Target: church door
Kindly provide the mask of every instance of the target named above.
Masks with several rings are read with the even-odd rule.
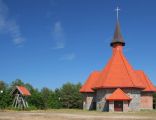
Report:
[[[123,101],[114,101],[114,111],[123,111]]]

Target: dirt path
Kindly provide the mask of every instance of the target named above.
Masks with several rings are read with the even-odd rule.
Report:
[[[79,114],[75,113],[65,113],[49,112],[0,112],[0,120],[156,120],[156,117],[148,116],[150,117],[144,116],[138,116],[119,114],[118,115],[116,114],[100,115],[83,114],[77,113]]]

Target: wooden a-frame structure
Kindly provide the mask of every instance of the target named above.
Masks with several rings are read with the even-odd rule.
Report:
[[[31,95],[28,89],[23,86],[16,86],[16,88],[15,86],[11,92],[11,95],[14,97],[12,107],[22,109],[28,108],[29,106],[28,107],[28,102],[26,100],[27,97]]]

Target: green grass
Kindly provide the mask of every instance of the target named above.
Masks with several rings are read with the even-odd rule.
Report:
[[[123,115],[127,116],[125,115],[136,116],[145,116],[149,117],[147,116],[151,117],[152,116],[156,117],[156,110],[143,110],[136,112],[108,112],[94,111],[81,110],[77,109],[49,109],[51,110],[46,110],[46,112],[50,112],[63,113],[74,114],[78,114],[87,115],[85,114],[90,115],[97,115],[104,116],[102,115],[106,116],[109,115],[107,116],[114,115]],[[41,111],[39,112],[44,112],[42,111]]]
[[[95,111],[91,111],[76,109],[50,109],[46,110],[35,110],[25,111],[9,110],[4,110],[0,112],[16,112],[14,111],[19,112],[34,112],[38,113],[36,112],[40,113],[44,112],[59,113],[74,114],[90,115],[104,116],[119,115],[135,116],[139,116],[156,117],[156,110],[142,110],[138,112],[105,112]]]

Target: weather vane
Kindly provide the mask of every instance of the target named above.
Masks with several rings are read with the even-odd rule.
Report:
[[[118,21],[119,13],[120,10],[118,6],[117,7],[115,10],[117,13],[117,19]]]

